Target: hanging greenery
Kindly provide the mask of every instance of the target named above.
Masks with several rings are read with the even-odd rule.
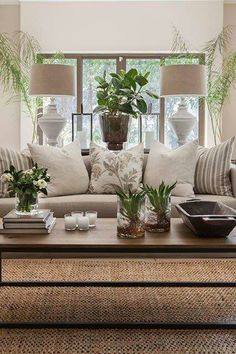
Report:
[[[236,51],[226,54],[231,39],[232,31],[232,27],[227,26],[214,38],[206,43],[201,50],[205,55],[205,64],[207,68],[207,86],[208,92],[204,102],[206,102],[213,132],[215,144],[222,142],[222,122],[223,108],[225,103],[229,97],[232,88],[236,82]],[[188,46],[178,30],[174,29],[175,33],[173,42],[172,51],[176,53],[178,58],[184,57],[193,60],[194,56],[190,51]],[[183,54],[178,54],[179,53],[185,53]]]

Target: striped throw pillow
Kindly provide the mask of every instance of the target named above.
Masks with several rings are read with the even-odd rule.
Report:
[[[209,149],[201,146],[198,147],[197,157],[197,161],[195,173],[195,192],[201,194],[212,194],[217,195],[232,196],[232,189],[230,179],[230,170],[231,160],[235,137],[231,138],[223,143],[213,147]]]
[[[33,164],[33,162],[29,154],[22,152],[15,151],[10,149],[0,147],[0,177],[4,172],[4,171],[10,168],[10,165],[12,165],[18,170],[26,170],[32,168]],[[0,198],[5,198],[10,196],[7,190],[8,188],[7,184],[1,182],[1,179],[0,182]]]

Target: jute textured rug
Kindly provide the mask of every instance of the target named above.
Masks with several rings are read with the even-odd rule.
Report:
[[[13,321],[73,321],[77,320],[86,321],[171,321],[175,322],[184,321],[223,321],[236,320],[236,289],[231,288],[219,289],[162,288],[160,289],[146,288],[36,288],[0,288],[0,320]],[[236,331],[216,331],[206,330],[196,331],[152,330],[3,330],[1,334],[0,347],[0,354],[19,354],[38,353],[44,354],[110,353],[141,354],[158,353],[236,353]],[[3,279],[16,280],[147,280],[188,281],[212,280],[236,281],[236,261],[228,260],[180,260],[176,261],[144,260],[65,260],[58,260],[7,260],[3,262]]]

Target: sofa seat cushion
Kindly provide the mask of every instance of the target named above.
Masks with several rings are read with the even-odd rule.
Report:
[[[107,195],[95,194],[92,195],[88,194],[82,194],[80,195],[76,195],[64,196],[41,198],[39,200],[39,204],[41,208],[48,208],[54,211],[54,215],[57,217],[64,217],[64,214],[71,212],[73,209],[74,211],[81,210],[97,210],[99,217],[109,218],[111,217],[115,218],[117,213],[117,199],[116,195],[112,195],[108,194]],[[231,197],[227,196],[209,195],[196,195],[196,198],[200,198],[201,200],[216,201],[222,202],[231,207],[236,209],[236,198]],[[15,198],[0,198],[0,217],[2,217],[14,208]],[[175,207],[175,204],[185,201],[188,198],[178,197],[172,197],[172,217],[179,217],[178,213]]]
[[[39,198],[39,204],[40,208],[48,208],[54,211],[54,215],[59,218],[63,218],[64,214],[68,213],[72,211],[83,210],[98,210],[98,217],[115,217],[117,209],[117,199],[116,195],[97,195],[82,194],[78,195],[74,195],[53,197]],[[15,198],[0,198],[0,217],[2,217],[8,212],[14,208]]]

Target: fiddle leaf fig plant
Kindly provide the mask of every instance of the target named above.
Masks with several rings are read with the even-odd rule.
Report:
[[[144,88],[148,83],[149,72],[142,74],[133,68],[126,72],[122,70],[118,73],[109,73],[110,79],[107,79],[107,75],[104,71],[104,75],[95,77],[95,79],[98,83],[97,90],[97,106],[94,110],[94,113],[109,113],[113,115],[121,113],[128,114],[136,118],[140,113],[143,114],[147,113],[147,104],[145,100],[145,94],[155,99],[159,99],[158,95]]]

